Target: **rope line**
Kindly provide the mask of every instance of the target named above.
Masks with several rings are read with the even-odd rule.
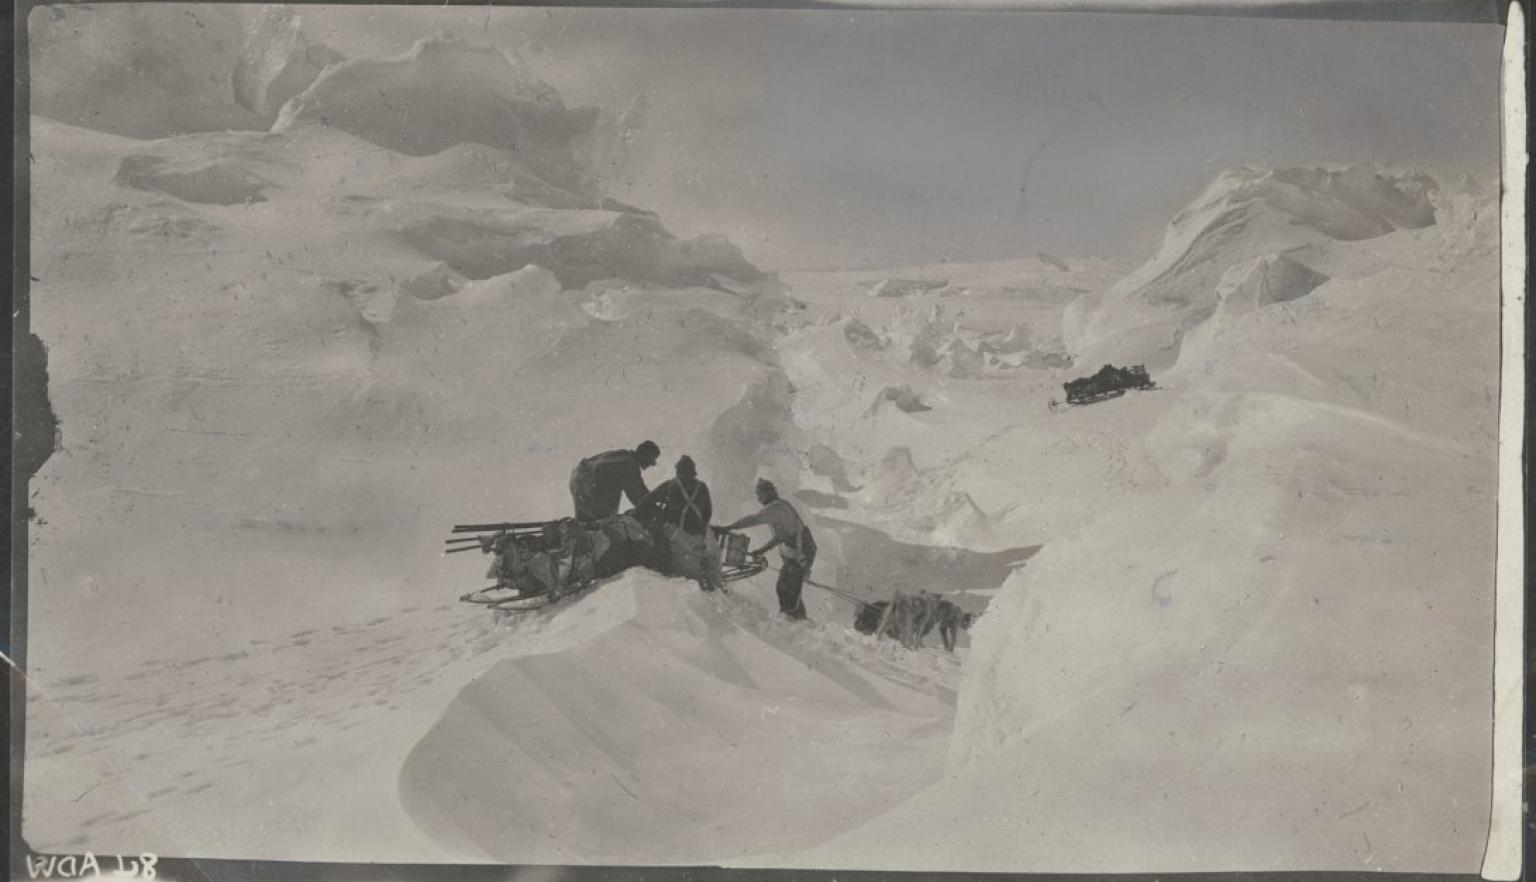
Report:
[[[874,602],[865,600],[838,588],[820,583],[807,578],[802,581],[807,584],[829,592],[861,606],[874,606]],[[766,569],[781,573],[781,569],[770,564]]]

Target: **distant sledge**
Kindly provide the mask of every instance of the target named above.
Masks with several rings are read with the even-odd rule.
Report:
[[[478,550],[495,556],[488,577],[496,578],[496,584],[464,594],[458,599],[504,613],[534,610],[580,595],[634,566],[643,566],[666,575],[680,575],[669,560],[659,559],[654,551],[660,543],[630,515],[618,515],[591,522],[579,522],[569,518],[552,521],[455,525],[445,553]],[[765,559],[748,551],[748,536],[711,527],[718,543],[720,581],[727,583],[754,576],[767,568]]]
[[[1135,365],[1125,368],[1118,368],[1106,363],[1099,371],[1091,376],[1069,381],[1063,385],[1066,395],[1066,403],[1070,405],[1082,405],[1122,395],[1128,390],[1148,390],[1158,388],[1149,375],[1144,365]],[[1053,412],[1060,406],[1059,402],[1052,398],[1047,405]]]

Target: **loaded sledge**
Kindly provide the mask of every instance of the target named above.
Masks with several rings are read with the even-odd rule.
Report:
[[[1069,381],[1063,384],[1067,404],[1076,405],[1086,404],[1121,395],[1128,390],[1148,390],[1158,388],[1150,377],[1144,365],[1135,365],[1121,369],[1107,363],[1096,373],[1090,376]],[[1047,404],[1053,411],[1061,404],[1052,398]]]
[[[766,568],[766,559],[748,553],[748,536],[708,528],[710,535],[702,544],[707,559],[692,559],[676,553],[676,545],[664,529],[651,530],[630,514],[619,514],[592,521],[578,521],[572,518],[543,522],[512,522],[455,525],[446,553],[475,550],[494,556],[487,576],[496,583],[461,596],[460,601],[485,605],[499,611],[535,610],[584,591],[599,581],[640,565],[663,574],[694,579],[707,591],[758,574]]]

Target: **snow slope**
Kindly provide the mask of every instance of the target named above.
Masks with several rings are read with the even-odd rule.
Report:
[[[30,806],[41,801],[47,810],[28,820],[28,840],[39,849],[239,855],[374,862],[448,861],[706,863],[786,846],[814,843],[866,820],[939,776],[960,664],[929,652],[912,659],[836,627],[809,628],[773,620],[749,596],[709,597],[688,583],[638,572],[548,613],[498,624],[485,611],[455,603],[405,607],[388,616],[340,615],[315,628],[233,643],[219,656],[165,655],[140,666],[53,679],[46,696],[34,696],[28,727],[40,746],[29,760]]]
[[[351,59],[328,67],[302,92],[283,107],[273,129],[280,132],[312,120],[345,131],[399,154],[427,157],[460,144],[473,143],[515,153],[536,173],[554,185],[577,191],[589,186],[572,153],[572,146],[589,136],[599,116],[597,107],[567,108],[549,85],[532,77],[497,48],[440,36],[421,39],[401,57],[382,59]]]
[[[1156,375],[1164,389],[1068,410],[1041,424],[1011,428],[1009,439],[1113,437],[1136,467],[1113,477],[1112,498],[1075,528],[1051,533],[1042,552],[1011,577],[974,630],[945,779],[895,811],[816,850],[781,858],[794,865],[883,867],[1087,872],[1345,869],[1475,872],[1487,831],[1498,339],[1496,215],[1465,203],[1444,225],[1333,244],[1316,269],[1329,280],[1304,295],[1228,311],[1198,347],[1184,347],[1176,369]],[[1214,252],[1199,277],[1220,279],[1234,265],[1252,279],[1249,242],[1229,252]],[[971,818],[964,827],[933,825],[933,817]]]
[[[722,240],[676,241],[651,214],[612,206],[578,174],[551,183],[539,163],[576,137],[560,122],[539,157],[474,142],[423,155],[397,153],[386,118],[341,114],[368,138],[303,117],[304,107],[346,108],[353,97],[323,77],[295,101],[293,121],[276,132],[216,132],[141,141],[33,117],[32,327],[49,349],[49,392],[60,422],[60,446],[32,483],[29,668],[37,684],[28,743],[26,834],[38,846],[139,846],[162,852],[274,858],[439,859],[446,855],[398,815],[365,836],[414,738],[412,720],[433,720],[443,707],[422,678],[447,665],[423,647],[400,611],[430,605],[443,621],[429,631],[451,644],[476,611],[440,603],[481,584],[485,560],[440,553],[448,525],[469,521],[542,519],[568,513],[567,474],[582,455],[655,438],[668,465],[681,452],[693,453],[724,517],[746,513],[754,477],[765,472],[793,489],[785,385],[763,322],[783,302],[774,282]],[[448,92],[433,76],[489,76],[486,52],[457,42],[428,42],[397,72],[432,96]],[[238,735],[268,703],[249,693],[270,686],[317,695],[284,731],[242,753]],[[249,782],[183,780],[184,758],[205,755],[239,767]],[[370,667],[393,674],[386,704],[335,681]],[[151,739],[184,752],[144,751],[110,735],[135,718],[157,723]],[[308,630],[324,636],[315,654],[294,653],[286,677],[273,648]],[[217,671],[211,699],[169,673]],[[119,702],[94,691],[70,709],[69,684],[111,683]],[[547,123],[548,108],[511,105],[531,131]],[[377,646],[334,636],[370,621]],[[456,689],[479,672],[468,665],[443,675]],[[74,799],[105,766],[109,785]],[[309,780],[282,799],[268,785]]]
[[[1129,451],[1129,440],[1097,428],[1052,419],[1046,404],[1071,374],[1070,359],[1058,359],[1064,310],[1074,300],[1113,285],[1119,263],[1081,259],[1061,267],[1037,258],[986,264],[902,269],[900,277],[947,277],[951,288],[892,301],[864,296],[860,280],[890,278],[892,273],[785,274],[793,297],[809,304],[813,312],[779,342],[782,362],[792,381],[795,422],[820,453],[806,456],[808,471],[843,477],[816,489],[834,494],[826,502],[833,517],[853,517],[905,541],[997,552],[1048,543],[1118,497],[1121,482],[1155,480],[1155,474]],[[913,357],[913,341],[929,341],[928,352],[949,351],[936,361]],[[980,370],[951,370],[968,356]],[[1155,401],[1127,401],[1127,407],[1158,407]]]
[[[32,327],[46,345],[62,444],[31,485],[26,838],[37,848],[304,860],[673,863],[1003,871],[1474,870],[1486,827],[1497,338],[1497,241],[1485,197],[1363,167],[1229,173],[1174,222],[1159,256],[1122,281],[1113,262],[1039,255],[1008,263],[768,276],[721,238],[677,241],[655,214],[611,201],[587,161],[599,123],[495,50],[433,37],[398,57],[320,63],[282,15],[228,39],[214,19],[188,24],[186,57],[164,52],[189,10],[67,8],[33,60],[46,96],[32,122]],[[483,582],[484,558],[440,552],[453,522],[545,518],[567,512],[566,475],[579,456],[648,438],[697,459],[722,519],[749,512],[752,479],[769,474],[811,519],[821,550],[813,577],[870,600],[901,590],[941,590],[983,617],[956,655],[903,649],[851,633],[852,602],[812,587],[809,626],[775,619],[771,572],[714,597],[680,581],[632,573],[556,610],[508,623],[452,599]],[[1099,358],[1149,361],[1161,389],[1052,413],[1044,403]],[[98,97],[64,87],[133,70],[131,57],[82,73],[90,44],[125,28],[150,68]],[[186,111],[162,100],[183,75],[196,78]]]
[[[149,139],[194,132],[266,128],[267,119],[235,101],[232,84],[246,32],[238,7],[231,5],[142,4],[38,5],[27,17],[31,112],[63,122],[129,137]]]
[[[1265,171],[1242,168],[1224,173],[1170,223],[1158,254],[1104,293],[1091,292],[1069,306],[1063,327],[1066,346],[1084,366],[1103,362],[1145,364],[1154,369],[1170,367],[1177,359],[1181,335],[1207,319],[1216,305],[1216,289],[1225,272],[1237,262],[1274,255],[1325,254],[1338,244],[1373,238],[1396,230],[1424,228],[1434,223],[1437,183],[1421,172],[1386,173],[1364,164],[1338,168],[1287,168]]]
[[[743,596],[704,595],[687,583],[638,573],[598,591],[593,597],[509,635],[518,651],[467,685],[413,750],[400,775],[401,799],[421,828],[441,841],[503,862],[712,864],[762,851],[813,845],[875,816],[939,776],[958,665],[924,674],[921,666],[897,665],[840,626],[815,628],[770,619],[764,608]]]

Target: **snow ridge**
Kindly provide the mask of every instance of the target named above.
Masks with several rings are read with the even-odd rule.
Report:
[[[1070,305],[1063,320],[1063,340],[1080,363],[1144,363],[1157,370],[1177,362],[1182,335],[1210,317],[1219,299],[1217,285],[1234,265],[1265,255],[1288,254],[1288,260],[1304,267],[1302,252],[1316,256],[1337,243],[1371,239],[1397,231],[1423,228],[1435,224],[1439,187],[1433,179],[1420,171],[1384,172],[1364,163],[1340,168],[1296,167],[1265,171],[1241,168],[1222,173],[1199,197],[1171,220],[1159,251],[1147,263],[1103,293],[1088,293]]]

